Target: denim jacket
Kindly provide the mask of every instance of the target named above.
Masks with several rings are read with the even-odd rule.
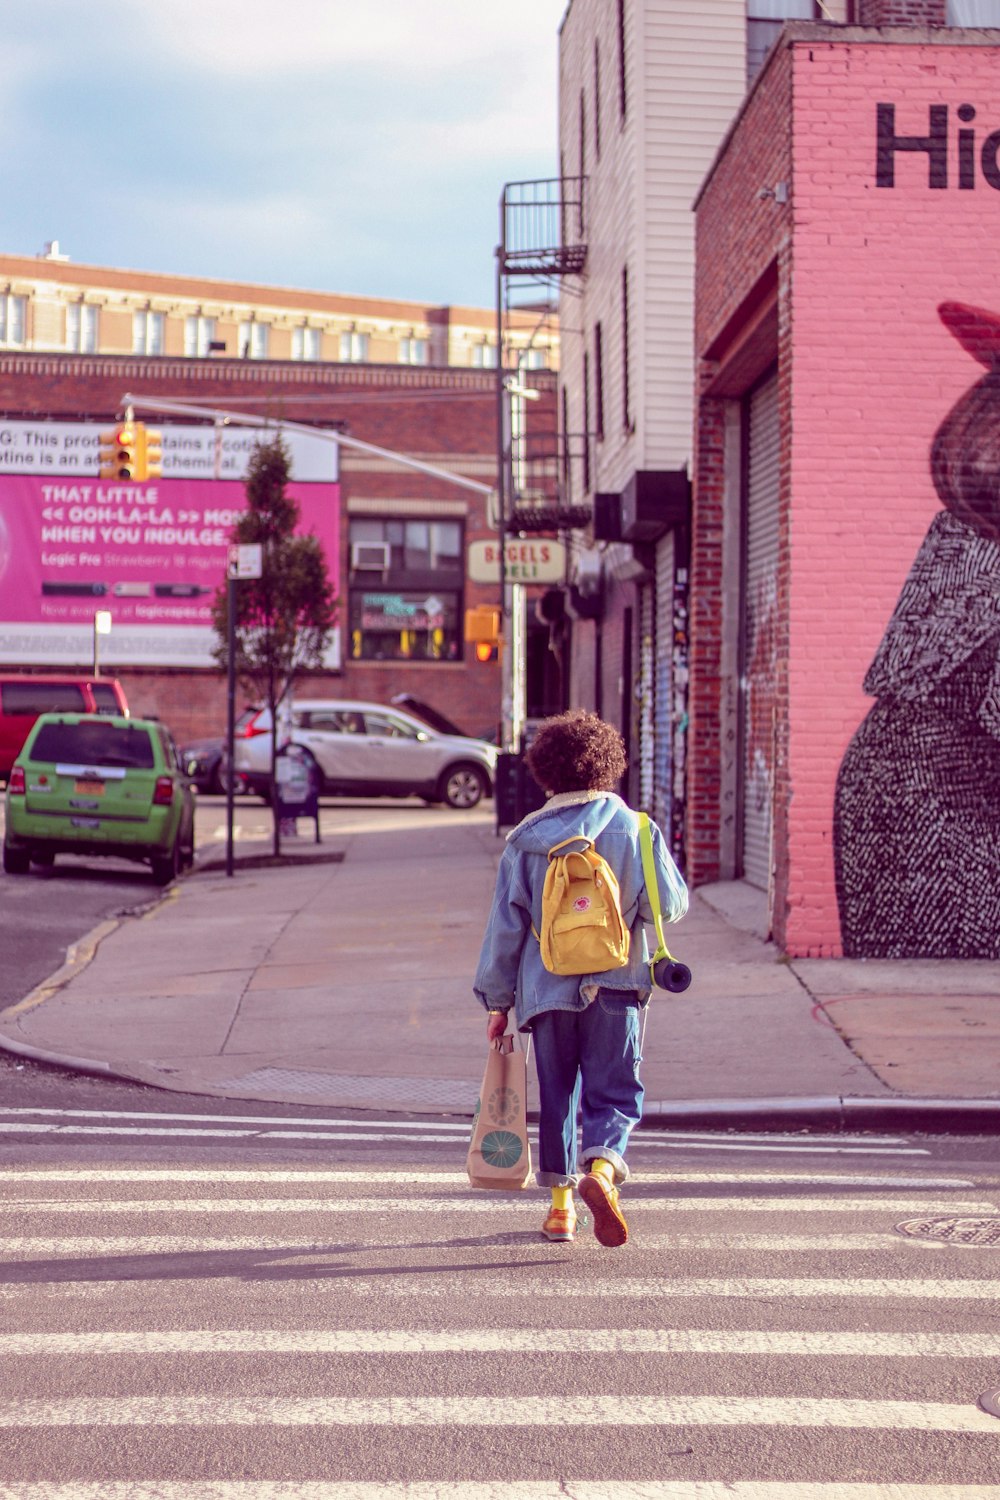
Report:
[[[473,983],[476,998],[488,1009],[507,1010],[514,1006],[518,1029],[529,1030],[534,1017],[547,1010],[583,1011],[600,989],[629,992],[645,1002],[651,993],[648,947],[643,923],[653,924],[653,914],[645,888],[640,847],[638,815],[616,794],[600,791],[557,793],[539,810],[522,820],[509,834],[499,866],[493,902]],[[623,917],[631,935],[629,962],[624,967],[594,975],[554,975],[544,967],[535,933],[540,930],[543,888],[550,848],[576,833],[592,841],[619,878]],[[667,850],[661,830],[649,821],[664,921],[676,921],[686,913],[688,901],[687,887]]]

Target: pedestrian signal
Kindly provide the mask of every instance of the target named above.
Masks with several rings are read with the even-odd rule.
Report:
[[[501,611],[497,607],[481,606],[467,609],[465,615],[465,641],[474,644],[476,661],[484,663],[497,660],[499,653],[501,625]]]

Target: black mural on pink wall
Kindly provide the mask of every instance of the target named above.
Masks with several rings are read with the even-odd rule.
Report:
[[[934,436],[930,458],[933,482],[945,509],[931,522],[863,686],[877,700],[848,746],[837,779],[833,830],[836,879],[843,950],[847,957],[997,958],[1000,954],[1000,315],[952,301],[938,308],[944,325],[988,372],[959,399]]]

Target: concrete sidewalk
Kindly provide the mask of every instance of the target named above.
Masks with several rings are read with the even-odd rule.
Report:
[[[177,1090],[243,1100],[382,1111],[473,1114],[485,1056],[484,1017],[470,990],[501,846],[488,808],[475,814],[404,815],[315,845],[303,838],[284,845],[294,860],[269,868],[266,845],[240,845],[234,878],[215,859],[175,885],[143,915],[104,923],[73,949],[63,970],[0,1015],[0,1046],[12,1051]],[[693,987],[682,996],[654,995],[643,1045],[648,1120],[680,1125],[980,1129],[1000,1128],[1000,1006],[995,962],[784,961],[759,935],[762,896],[741,885],[708,887],[695,895],[689,916],[671,931],[671,947],[695,972]]]

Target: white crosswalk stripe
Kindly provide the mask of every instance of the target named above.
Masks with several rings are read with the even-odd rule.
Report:
[[[621,1251],[605,1252],[585,1233],[575,1246],[540,1239],[541,1196],[474,1193],[461,1171],[222,1165],[38,1164],[0,1169],[0,1500],[501,1500],[946,1500],[996,1500],[981,1458],[996,1451],[1000,1421],[976,1403],[1000,1362],[1000,1333],[982,1313],[1000,1300],[1000,1265],[987,1250],[902,1238],[894,1228],[902,1218],[998,1214],[994,1195],[966,1177],[885,1171],[637,1169],[626,1198],[633,1239]],[[613,1425],[615,1451],[580,1443]],[[857,1456],[863,1444],[880,1457],[863,1478]]]
[[[324,1142],[365,1145],[393,1143],[455,1147],[469,1136],[470,1122],[436,1120],[387,1120],[294,1116],[178,1113],[166,1111],[77,1110],[43,1107],[0,1109],[0,1136],[85,1138],[94,1136],[181,1139],[197,1136],[202,1141],[259,1143],[295,1141],[320,1145]],[[834,1139],[798,1134],[767,1133],[697,1132],[642,1127],[633,1137],[629,1147],[641,1156],[656,1151],[771,1152],[784,1155],[927,1156],[927,1149],[897,1137],[856,1137],[845,1134]]]

